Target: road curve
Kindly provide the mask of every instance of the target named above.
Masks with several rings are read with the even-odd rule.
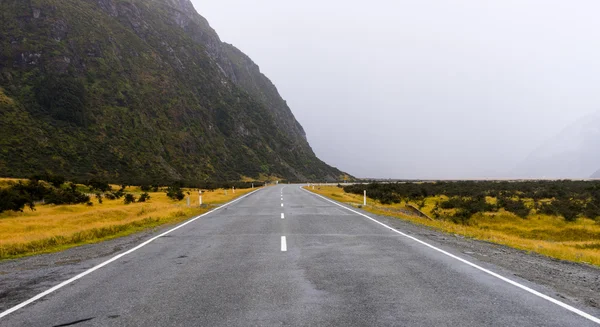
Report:
[[[0,319],[0,326],[310,326],[599,326],[592,321],[451,257],[392,231],[364,217],[292,185],[279,185],[260,190],[228,206],[204,216],[137,249]],[[493,265],[472,261],[476,264],[505,276],[511,273]],[[544,287],[510,276],[513,281],[544,293]],[[439,247],[451,253],[452,249]]]

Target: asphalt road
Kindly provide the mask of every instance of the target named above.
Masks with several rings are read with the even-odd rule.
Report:
[[[599,326],[593,322],[529,292],[395,232],[366,218],[291,185],[280,185],[258,191],[230,205],[198,219],[150,243],[26,306],[0,319],[1,326]],[[520,280],[499,268],[483,263],[473,262],[527,286],[542,291],[544,287]],[[452,254],[453,249],[442,248]]]

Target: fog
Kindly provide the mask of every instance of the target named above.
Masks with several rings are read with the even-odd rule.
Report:
[[[600,21],[597,17],[600,7],[597,1],[508,0],[496,1],[385,1],[311,0],[299,1],[263,0],[193,0],[196,10],[206,18],[224,41],[233,44],[251,57],[274,83],[305,130],[313,150],[324,161],[358,177],[399,178],[487,178],[509,177],[513,168],[539,146],[557,134],[570,123],[600,109]]]

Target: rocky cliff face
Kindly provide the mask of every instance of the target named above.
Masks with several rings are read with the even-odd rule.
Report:
[[[323,179],[333,180],[342,173],[317,159],[306,140],[304,131],[275,87],[252,60],[233,46],[222,42],[206,20],[197,13],[189,0],[1,0],[0,55],[0,175],[24,176],[46,170],[76,178],[99,176],[113,180],[127,181],[237,179],[243,176],[275,175],[294,180]]]

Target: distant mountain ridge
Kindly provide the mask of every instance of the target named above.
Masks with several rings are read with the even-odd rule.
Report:
[[[513,172],[516,177],[539,178],[587,178],[600,175],[600,151],[600,111],[581,118],[568,126],[555,136],[534,151],[522,162],[518,166]]]
[[[318,159],[308,144],[304,131],[275,87],[250,58],[233,46],[222,42],[206,20],[198,14],[189,0],[1,0],[0,5],[0,140],[0,175],[22,177],[45,170],[75,178],[99,177],[119,181],[189,180],[200,181],[209,179],[236,180],[244,176],[254,177],[274,175],[293,180],[335,180],[343,173]]]

